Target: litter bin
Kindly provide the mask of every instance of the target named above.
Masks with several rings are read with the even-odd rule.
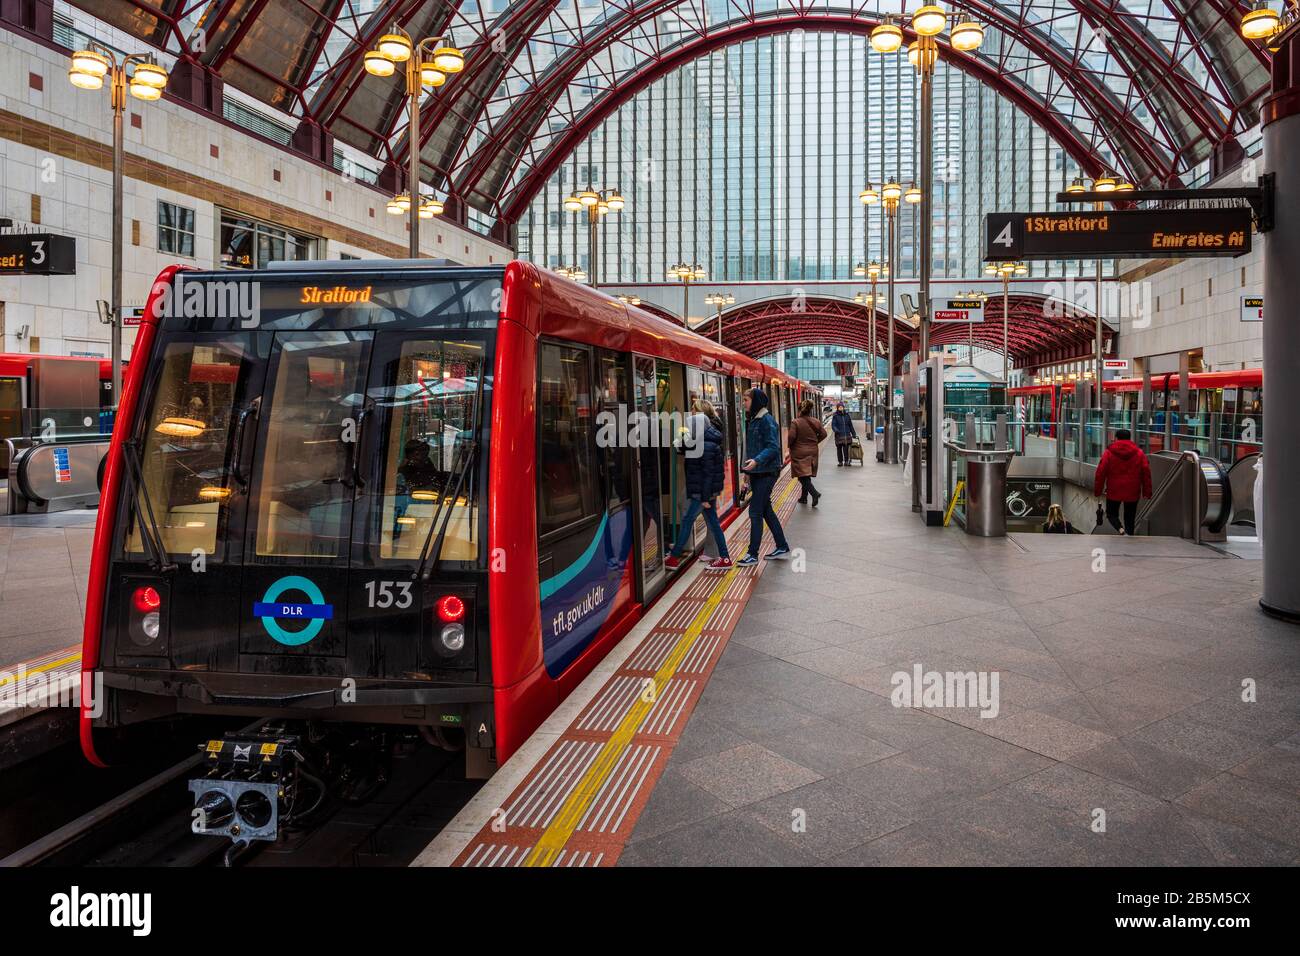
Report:
[[[884,426],[876,426],[874,430],[874,446],[875,458],[877,462],[884,462],[885,458]]]
[[[971,535],[991,537],[1006,535],[1006,519],[1005,510],[1007,473],[1009,462],[1005,459],[982,459],[971,455],[966,462],[966,532]]]

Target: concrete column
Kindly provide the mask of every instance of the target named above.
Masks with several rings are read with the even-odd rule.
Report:
[[[1265,408],[1269,414],[1263,460],[1264,497],[1262,522],[1264,587],[1260,604],[1267,612],[1300,623],[1300,488],[1300,376],[1295,373],[1300,357],[1300,326],[1293,315],[1300,297],[1300,203],[1300,42],[1291,38],[1275,56],[1273,64],[1273,91],[1262,107],[1265,171],[1275,175],[1274,229],[1264,237],[1264,292],[1266,305],[1263,332]]]

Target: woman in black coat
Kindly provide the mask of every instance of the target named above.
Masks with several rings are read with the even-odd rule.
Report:
[[[719,557],[707,566],[707,570],[726,570],[732,566],[725,536],[717,514],[716,501],[724,486],[724,455],[721,425],[711,404],[704,399],[695,399],[692,404],[693,413],[688,422],[688,439],[682,446],[686,477],[687,508],[675,543],[665,565],[670,569],[679,568],[681,555],[697,516],[702,513],[717,546]]]

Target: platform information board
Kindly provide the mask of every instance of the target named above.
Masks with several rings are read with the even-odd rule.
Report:
[[[74,237],[44,233],[16,233],[12,234],[0,234],[0,274],[39,275],[76,274],[75,241]]]
[[[1240,208],[1021,213],[988,213],[985,218],[985,259],[991,261],[1047,259],[1233,257],[1248,253],[1251,247],[1252,214],[1250,208]]]

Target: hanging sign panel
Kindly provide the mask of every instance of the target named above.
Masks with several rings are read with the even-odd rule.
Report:
[[[932,321],[935,323],[959,323],[964,324],[984,322],[984,305],[983,300],[976,298],[962,298],[946,300],[946,308],[935,309]]]
[[[68,275],[76,273],[76,256],[75,241],[74,237],[45,233],[17,233],[0,235],[0,274],[41,275]]]
[[[1251,251],[1252,211],[1247,207],[1239,208],[1022,213],[988,213],[985,218],[985,260],[993,261],[1044,259],[1236,257]]]
[[[1263,322],[1264,300],[1262,296],[1242,296],[1240,320],[1244,322]]]

